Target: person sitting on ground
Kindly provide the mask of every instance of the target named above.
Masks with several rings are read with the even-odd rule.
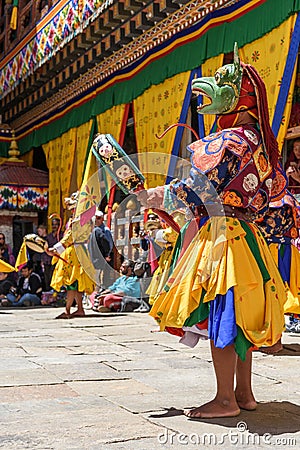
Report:
[[[14,282],[8,279],[8,273],[6,272],[0,272],[0,305],[2,305],[2,300],[4,303],[8,303],[7,298],[7,294],[12,293],[13,293],[16,286],[15,286]]]
[[[98,312],[105,312],[118,311],[120,308],[122,300],[124,296],[128,296],[138,298],[140,297],[140,285],[139,280],[134,274],[134,261],[129,260],[125,260],[122,264],[120,268],[120,273],[122,276],[118,279],[107,289],[102,292],[98,298],[99,302]]]
[[[33,272],[33,265],[31,261],[28,261],[26,265],[21,268],[21,276],[18,281],[16,294],[10,293],[7,294],[7,298],[8,302],[3,305],[4,299],[2,303],[3,306],[13,306],[17,307],[22,306],[35,306],[41,304],[42,284],[41,279],[39,275]]]
[[[11,265],[14,266],[15,262],[15,258],[13,254],[12,250],[9,244],[6,243],[6,239],[4,233],[0,233],[0,258]]]

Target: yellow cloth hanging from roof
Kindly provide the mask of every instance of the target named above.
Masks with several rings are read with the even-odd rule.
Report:
[[[79,188],[82,183],[85,170],[85,163],[86,157],[89,151],[88,146],[89,143],[92,124],[92,120],[88,121],[77,128],[76,143],[76,163],[77,187]],[[96,170],[96,164],[95,167]]]
[[[74,159],[76,147],[76,143],[77,129],[73,128],[64,133],[61,137],[61,142],[60,175],[60,182],[62,199],[69,196],[69,195],[78,188],[74,183],[72,187],[72,176],[74,163]]]
[[[176,128],[172,129],[160,140],[156,138],[156,134],[159,135],[171,125],[178,122],[182,108],[186,90],[192,88],[187,84],[191,73],[188,71],[174,76],[157,85],[153,85],[140,96],[133,101],[135,130],[139,159],[140,169],[146,179],[146,188],[155,187],[165,183],[172,149],[176,132]],[[161,154],[156,156],[152,152]]]
[[[98,132],[102,134],[110,134],[118,141],[120,137],[124,114],[126,105],[122,104],[123,105],[117,105],[101,114],[96,117],[97,120]]]
[[[61,137],[60,137],[48,142],[42,146],[46,157],[49,174],[49,188],[48,209],[49,215],[55,213],[60,215],[61,211],[61,206],[60,183],[60,161],[61,157],[62,141]]]
[[[291,38],[291,33],[294,27],[296,16],[291,16],[281,25],[259,39],[247,45],[240,49],[240,57],[243,62],[253,65],[257,69],[265,84],[267,92],[270,119],[270,123],[272,123],[282,79],[289,50]],[[291,94],[294,88],[295,76],[290,87],[290,91],[289,100],[286,106],[279,133],[278,140],[281,150],[284,137],[285,137],[291,110]]]
[[[292,79],[290,84],[289,89],[288,95],[285,107],[280,126],[278,133],[277,139],[279,146],[280,152],[282,151],[287,132],[290,120],[293,102],[293,94],[296,80],[297,72],[297,59],[296,61]]]
[[[60,215],[63,207],[62,203],[63,199],[71,194],[72,188],[76,190],[77,186],[74,187],[74,182],[72,178],[75,151],[76,147],[76,128],[72,128],[61,136],[43,145],[43,149],[45,154],[49,171],[49,205],[48,207],[49,215],[55,213]],[[64,218],[66,221],[66,213]]]

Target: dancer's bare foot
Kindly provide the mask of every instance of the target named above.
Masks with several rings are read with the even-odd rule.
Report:
[[[243,392],[238,392],[236,389],[235,394],[237,403],[240,409],[246,410],[249,411],[254,411],[257,407],[257,403],[252,393],[252,392],[247,394]]]
[[[279,339],[279,341],[272,346],[268,347],[263,347],[259,348],[259,351],[266,354],[272,354],[280,352],[283,348],[283,346],[281,342],[281,339]]]
[[[240,415],[240,409],[238,405],[234,400],[230,402],[226,400],[220,401],[215,399],[207,403],[196,408],[184,410],[184,415],[190,418],[208,418],[233,417]]]
[[[86,312],[77,310],[71,314],[70,317],[84,317],[85,315],[85,313]]]
[[[54,318],[56,319],[69,319],[71,316],[71,314],[69,314],[65,312],[61,314],[58,316]]]

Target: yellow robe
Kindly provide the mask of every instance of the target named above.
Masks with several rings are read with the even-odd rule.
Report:
[[[231,287],[234,291],[234,299],[236,322],[243,332],[246,338],[257,347],[265,345],[270,346],[278,341],[284,328],[284,313],[283,309],[286,298],[285,287],[268,247],[257,227],[251,223],[251,229],[258,246],[261,258],[270,276],[269,281],[263,282],[262,274],[257,262],[245,238],[246,233],[242,227],[240,221],[234,218],[213,217],[201,228],[178,263],[167,285],[168,291],[160,294],[155,301],[150,312],[159,324],[162,331],[167,327],[182,328],[186,320],[199,305],[203,288],[206,292],[202,302],[212,302],[218,294],[225,295]]]
[[[78,281],[78,291],[90,294],[94,291],[95,286],[93,280],[94,269],[88,255],[84,241],[84,235],[80,236],[80,244],[76,236],[78,228],[76,223],[71,223],[60,242],[65,248],[62,254],[60,255],[62,259],[58,259],[54,271],[51,282],[51,286],[55,291],[59,291],[62,286],[69,286]]]
[[[287,314],[300,314],[300,253],[298,249],[293,245],[291,245],[291,254],[290,281],[289,286],[286,286],[287,292],[287,300],[284,306],[284,312]],[[269,247],[273,257],[278,266],[278,250],[279,244],[271,243]]]

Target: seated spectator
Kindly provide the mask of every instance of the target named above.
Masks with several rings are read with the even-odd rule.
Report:
[[[2,305],[2,301],[7,302],[7,294],[11,293],[12,295],[15,291],[15,287],[16,287],[14,282],[8,279],[8,275],[10,275],[6,272],[0,272],[0,305]]]
[[[21,276],[18,281],[17,286],[16,294],[8,293],[7,296],[7,302],[2,301],[2,306],[28,306],[39,305],[41,304],[42,284],[39,275],[33,272],[33,266],[31,261],[27,261],[29,262],[21,268]]]
[[[124,296],[128,296],[138,298],[140,297],[140,283],[138,278],[134,274],[134,262],[130,260],[125,260],[120,267],[120,271],[121,277],[114,282],[109,288],[104,290],[98,297],[99,305],[100,305],[97,310],[100,312],[106,312],[117,311],[119,310]]]
[[[6,243],[5,236],[3,233],[0,233],[0,258],[11,265],[14,266],[15,262],[15,258],[13,254],[12,250],[9,244]]]
[[[293,141],[293,146],[290,154],[285,166],[286,173],[288,178],[288,188],[294,195],[298,196],[297,200],[299,199],[300,189],[300,139],[298,138]]]

